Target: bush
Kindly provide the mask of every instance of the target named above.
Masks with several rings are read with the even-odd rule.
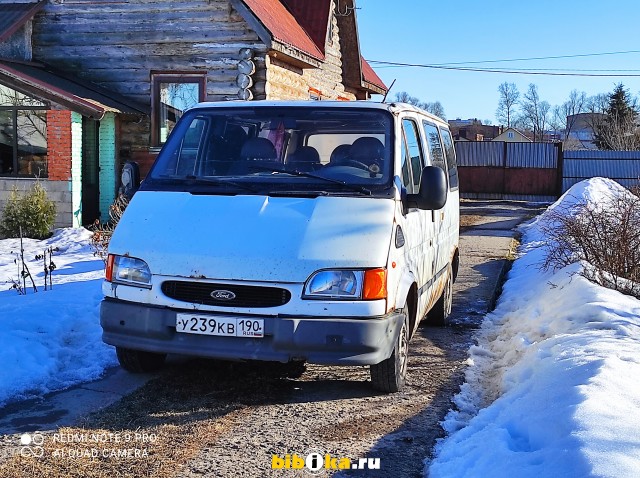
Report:
[[[22,228],[22,236],[37,239],[43,239],[49,237],[55,220],[56,212],[56,205],[52,200],[48,199],[46,191],[40,183],[36,182],[30,191],[21,194],[15,186],[5,206],[0,224],[0,235],[7,237],[20,237],[20,228]]]
[[[102,259],[106,264],[108,253],[108,247],[112,234],[129,202],[126,196],[120,194],[109,208],[109,220],[103,224],[96,220],[96,224],[92,227],[93,234],[91,238],[91,244],[94,250],[94,254]]]
[[[548,269],[557,269],[579,261],[588,263],[582,268],[581,275],[598,284],[640,298],[640,197],[636,194],[627,191],[620,193],[613,193],[600,203],[597,204],[583,200],[562,211],[550,211],[549,221],[542,228],[549,240],[546,259],[543,268]]]

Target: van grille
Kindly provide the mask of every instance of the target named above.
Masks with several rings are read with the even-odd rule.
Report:
[[[283,288],[222,284],[181,281],[164,281],[161,287],[163,293],[173,299],[185,302],[224,307],[274,307],[286,304],[291,299],[291,293]]]

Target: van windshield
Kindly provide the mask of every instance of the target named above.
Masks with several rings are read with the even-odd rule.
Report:
[[[316,107],[197,108],[184,114],[161,152],[145,182],[150,185],[189,190],[196,183],[200,189],[253,191],[262,195],[277,192],[308,191],[348,194],[369,193],[390,188],[392,175],[392,117],[388,112],[368,109]]]

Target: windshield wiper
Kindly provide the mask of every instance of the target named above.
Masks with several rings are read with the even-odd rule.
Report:
[[[216,177],[201,177],[193,175],[180,176],[178,175],[163,175],[159,177],[161,178],[176,179],[185,180],[192,184],[213,184],[223,186],[232,186],[241,189],[256,193],[259,191],[253,187],[246,184],[224,179],[220,179]]]
[[[246,184],[241,183],[234,181],[224,179],[220,179],[216,177],[200,177],[189,175],[185,178],[196,183],[203,183],[221,185],[229,185],[255,193],[259,191],[253,187]]]
[[[253,164],[249,167],[261,170],[268,171],[275,173],[282,173],[290,175],[318,179],[335,184],[341,185],[342,187],[356,191],[368,195],[372,195],[371,190],[359,185],[355,185],[336,179],[323,177],[312,173],[295,170],[288,170],[256,164]]]

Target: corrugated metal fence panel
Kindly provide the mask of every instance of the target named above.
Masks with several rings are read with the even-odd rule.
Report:
[[[564,151],[563,178],[563,192],[565,192],[572,186],[580,181],[594,177],[606,177],[616,181],[627,188],[638,185],[640,177],[640,151]]]
[[[558,154],[557,147],[551,143],[506,143],[507,153],[507,159],[506,166],[509,168],[520,168],[553,169],[557,168]]]
[[[502,142],[480,142],[470,141],[468,142],[455,142],[457,161],[459,166],[483,166],[504,167],[504,147]]]
[[[615,160],[620,159],[631,159],[640,160],[640,151],[616,151],[594,150],[565,150],[564,155],[565,159],[611,159]]]
[[[606,177],[614,179],[636,179],[640,178],[640,159],[634,160],[612,160],[583,159],[579,160],[565,158],[563,170],[563,177],[568,178],[577,178]]]

